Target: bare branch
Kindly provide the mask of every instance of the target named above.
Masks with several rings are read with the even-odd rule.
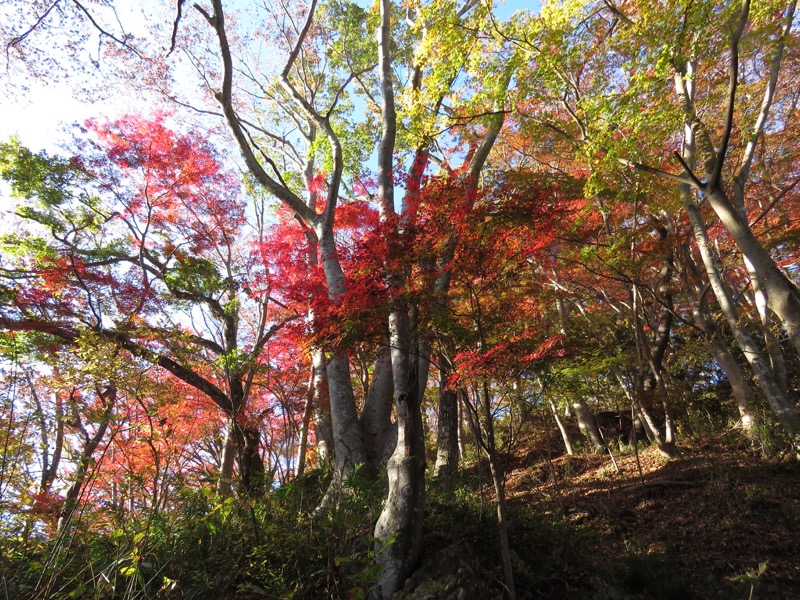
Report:
[[[688,176],[690,180],[690,185],[694,186],[696,189],[701,190],[705,189],[706,185],[703,184],[695,175],[692,169],[686,162],[682,156],[677,152],[673,152],[673,156],[678,160],[684,169],[684,171]]]
[[[800,183],[800,178],[796,178],[791,184],[782,189],[778,195],[773,198],[770,203],[750,224],[751,228],[764,218],[781,199],[790,191]]]
[[[623,158],[618,158],[618,162],[626,166],[631,167],[637,170],[651,174],[667,180],[674,181],[685,184],[693,185],[696,180],[692,180],[691,176],[679,175],[675,175],[657,168],[651,167],[645,164]],[[702,187],[702,185],[698,180],[697,184]]]
[[[457,18],[461,18],[470,10],[477,5],[478,5],[480,0],[466,0],[461,8],[457,12]]]

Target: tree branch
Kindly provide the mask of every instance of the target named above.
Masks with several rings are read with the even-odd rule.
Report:
[[[160,366],[171,373],[179,379],[205,394],[224,410],[231,410],[229,397],[218,387],[195,372],[167,356],[160,354],[133,340],[122,333],[97,327],[91,330],[104,339],[114,343],[130,352],[134,355],[154,365]],[[76,344],[80,335],[78,331],[51,321],[27,318],[18,320],[0,316],[0,327],[13,331],[34,331],[55,336],[72,345]]]
[[[617,158],[618,162],[626,166],[634,168],[636,170],[648,173],[660,177],[660,178],[685,184],[693,185],[693,181],[689,176],[679,175],[675,175],[657,168],[651,167],[642,163],[623,158]]]
[[[177,0],[176,16],[173,27],[171,38],[171,42],[169,50],[167,53],[167,57],[173,52],[175,48],[178,29],[179,24],[182,17],[182,9],[184,4],[186,0]]]
[[[744,206],[744,190],[750,171],[757,143],[762,134],[769,113],[776,88],[786,41],[790,33],[798,0],[792,0],[786,11],[784,25],[770,67],[770,76],[766,86],[760,110],[743,155],[740,168],[734,180],[734,197],[736,205],[740,207]]]
[[[213,16],[195,3],[195,7],[216,30],[223,64],[223,75],[222,90],[215,95],[222,107],[228,125],[235,138],[246,164],[253,175],[261,184],[307,222],[314,223],[317,219],[316,213],[307,206],[300,197],[268,175],[255,156],[240,123],[233,105],[232,92],[233,63],[224,23],[224,15],[221,0],[213,0],[214,12]]]
[[[302,29],[299,33],[294,47],[291,52],[281,73],[281,78],[284,79],[288,76],[288,74],[297,58],[313,21],[316,8],[317,0],[312,0],[311,4],[309,8],[306,20]]]
[[[118,44],[132,51],[138,58],[142,58],[141,54],[125,40],[120,40],[112,34],[104,30],[95,20],[88,10],[77,0],[71,0],[86,16],[95,28],[103,35],[110,38]]]
[[[749,16],[750,0],[743,0],[739,20],[736,28],[731,37],[730,58],[729,72],[730,76],[728,95],[728,102],[722,139],[717,155],[713,171],[708,182],[709,187],[716,188],[720,186],[723,165],[732,133],[738,78],[739,44]]]
[[[52,5],[48,7],[46,11],[39,17],[33,25],[22,34],[11,39],[6,46],[6,52],[7,58],[9,50],[13,47],[15,47],[25,40],[47,17],[52,10],[62,1],[60,0],[55,0]]]

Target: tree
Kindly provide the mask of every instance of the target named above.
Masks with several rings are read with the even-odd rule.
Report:
[[[694,189],[706,201],[731,237],[748,262],[756,305],[770,306],[792,340],[794,285],[778,267],[769,250],[757,239],[744,215],[748,199],[744,191],[754,166],[773,183],[782,176],[771,171],[773,163],[767,153],[762,161],[755,161],[757,144],[774,138],[765,127],[773,108],[780,114],[775,123],[784,123],[783,110],[793,111],[775,97],[775,85],[783,69],[793,69],[783,52],[794,14],[794,3],[776,3],[751,14],[749,3],[712,3],[688,6],[668,3],[652,9],[627,4],[590,3],[550,5],[540,21],[521,24],[518,37],[536,59],[534,69],[539,78],[531,80],[531,120],[541,124],[584,157],[591,171],[589,194],[618,194],[619,187],[607,187],[611,177],[641,180],[640,174],[663,179],[662,192],[648,199],[651,214],[658,205],[674,215],[677,210],[673,199]],[[767,382],[783,369],[754,367],[766,395],[790,436],[795,438],[791,402],[782,400],[777,385]],[[780,365],[780,353],[762,308],[759,318],[773,365]],[[682,175],[672,175],[667,168],[655,167],[668,156],[685,169]],[[764,189],[751,185],[751,205],[769,206],[769,202],[757,197]],[[735,369],[716,345],[715,351],[736,381]],[[703,17],[710,9],[721,15],[716,27]],[[778,193],[781,197],[795,186],[784,177]],[[753,92],[746,98],[759,100],[747,102],[738,93],[742,85]],[[700,97],[694,92],[700,79],[708,82]],[[678,152],[681,136],[684,140],[684,154]],[[716,269],[706,260],[708,275]],[[740,385],[740,404],[746,402]],[[545,52],[557,46],[562,52]],[[761,62],[766,47],[769,58]],[[715,75],[727,71],[725,80]],[[753,345],[744,355],[753,356]],[[715,122],[713,114],[724,116]],[[720,140],[716,148],[710,140]]]
[[[262,277],[263,269],[239,243],[245,217],[237,183],[215,158],[213,148],[196,134],[178,135],[167,129],[163,115],[150,122],[134,116],[106,126],[88,124],[99,138],[74,162],[33,154],[13,143],[4,145],[4,175],[16,192],[32,203],[17,210],[21,218],[36,225],[28,234],[13,234],[5,240],[14,246],[18,258],[6,262],[4,292],[10,300],[1,317],[4,328],[17,331],[40,331],[75,345],[84,329],[142,360],[156,365],[204,393],[231,418],[236,449],[243,487],[252,494],[264,485],[258,424],[247,416],[247,401],[260,366],[257,361],[270,337],[292,316],[278,315],[279,321],[269,322],[274,308],[263,280],[260,294],[245,295],[246,281]],[[192,330],[193,310],[206,319],[204,327]],[[230,472],[219,477],[230,480]]]

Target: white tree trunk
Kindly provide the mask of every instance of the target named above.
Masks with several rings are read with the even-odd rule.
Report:
[[[561,418],[554,402],[548,398],[548,402],[564,443],[567,454],[571,456],[574,454],[571,438]]]
[[[737,312],[722,281],[714,253],[698,208],[688,201],[685,206],[690,219],[695,237],[712,287],[729,326],[753,371],[757,382],[776,416],[791,440],[796,453],[800,459],[800,414],[794,402],[786,397],[771,370],[768,360],[748,334],[739,325]]]

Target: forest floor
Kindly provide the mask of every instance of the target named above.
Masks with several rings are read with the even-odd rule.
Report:
[[[734,430],[720,435],[681,440],[678,456],[669,460],[652,448],[641,448],[638,459],[632,450],[614,456],[616,468],[609,455],[554,456],[557,440],[545,440],[533,435],[518,446],[507,476],[511,541],[519,598],[589,598],[597,600],[654,599],[800,599],[800,465],[792,459],[766,459]],[[439,548],[457,548],[458,560],[467,569],[472,561],[477,580],[488,576],[495,581],[472,594],[440,594],[426,597],[464,597],[487,598],[496,596],[503,577],[498,566],[488,567],[487,557],[496,551],[492,493],[486,483],[487,467],[478,465],[473,472],[484,484],[479,489],[484,520],[483,529],[467,526],[447,529],[447,521],[455,518],[450,510],[428,530],[428,554]],[[432,493],[432,509],[436,512],[436,494]]]

